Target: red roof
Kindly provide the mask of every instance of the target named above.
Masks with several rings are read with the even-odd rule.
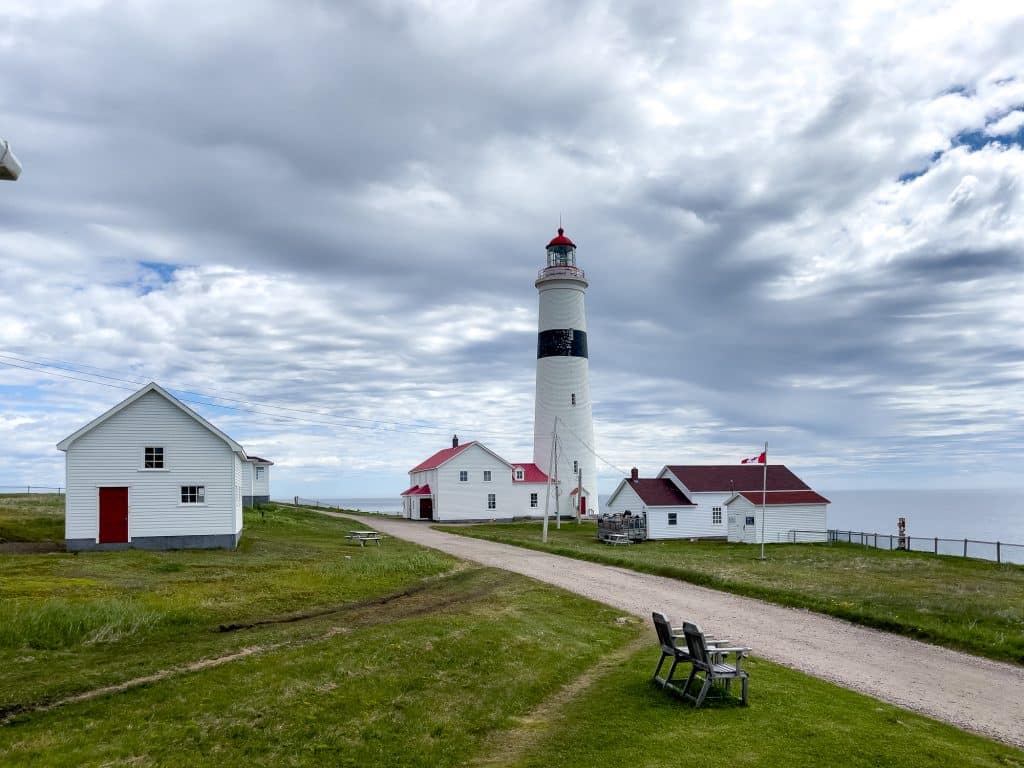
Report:
[[[764,465],[757,464],[741,465],[670,465],[666,468],[692,493],[705,492],[724,492],[761,491],[764,487]],[[768,465],[767,470],[767,491],[793,490],[809,490],[811,489],[784,465]]]
[[[523,483],[546,483],[549,477],[534,463],[517,463],[513,465],[514,468],[524,470],[524,480],[515,480],[515,474],[513,474],[513,481]]]
[[[429,484],[424,484],[426,485],[421,486],[417,489],[413,495],[431,495],[431,489]]]
[[[400,494],[401,496],[414,495],[419,489],[420,485],[414,485],[405,491]]]
[[[435,469],[460,453],[469,447],[476,444],[472,441],[452,448],[447,448],[437,452],[421,463],[410,470],[410,472],[417,472]]]
[[[646,479],[642,478],[637,480],[627,479],[626,484],[635,491],[646,506],[693,506],[693,502],[669,479]]]
[[[757,506],[762,506],[762,497],[767,496],[766,506],[796,504],[826,504],[831,502],[827,499],[813,490],[794,490],[790,491],[770,491],[766,494],[760,491],[744,491],[738,494]]]
[[[248,461],[255,463],[260,463],[269,465],[273,465],[275,463],[267,459],[256,456],[248,455]]]
[[[574,243],[568,237],[564,236],[564,229],[560,227],[558,229],[558,235],[549,242],[547,248],[551,248],[554,246],[568,246],[574,248],[576,247]]]

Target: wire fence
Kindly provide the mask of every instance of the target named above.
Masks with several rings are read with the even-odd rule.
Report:
[[[996,541],[985,541],[969,539],[954,539],[938,537],[916,537],[854,531],[845,531],[830,529],[828,533],[828,541],[849,543],[883,549],[900,550],[987,560],[1003,563],[1024,564],[1024,544],[1020,544]],[[792,535],[806,532],[791,531]]]
[[[48,494],[52,493],[63,494],[65,489],[61,486],[52,486],[38,485],[20,484],[18,485],[0,485],[0,493],[7,494],[31,494],[35,493]]]

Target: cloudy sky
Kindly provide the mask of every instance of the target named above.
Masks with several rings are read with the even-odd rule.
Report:
[[[592,389],[603,491],[633,464],[650,474],[666,463],[734,462],[768,440],[771,459],[788,463],[819,488],[1021,487],[1024,441],[1024,9],[1008,3],[851,3],[841,10],[762,3],[410,2],[0,2],[0,129],[25,167],[21,181],[0,183],[0,483],[58,484],[64,473],[56,442],[151,378],[180,395],[254,452],[275,459],[274,495],[394,496],[406,486],[405,471],[451,438],[480,439],[511,460],[531,459],[537,297],[532,281],[561,214],[592,284],[587,296]]]

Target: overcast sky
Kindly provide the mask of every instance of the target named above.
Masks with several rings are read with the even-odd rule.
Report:
[[[533,280],[561,215],[591,284],[587,297],[592,394],[603,492],[634,464],[649,475],[666,463],[736,462],[768,441],[771,460],[788,463],[816,488],[1021,487],[1024,445],[1024,7],[987,2],[799,4],[692,2],[609,3],[49,2],[0,0],[0,128],[25,168],[18,183],[0,182],[0,475],[0,483],[58,484],[64,472],[55,443],[150,379],[202,405],[196,408],[256,454],[274,459],[274,495],[395,496],[407,486],[406,470],[459,434],[520,462],[531,455],[537,300]]]

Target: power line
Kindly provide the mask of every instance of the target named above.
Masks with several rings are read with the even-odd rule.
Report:
[[[444,427],[424,425],[415,425],[379,420],[359,419],[370,424],[355,424],[337,421],[326,421],[269,412],[250,407],[228,405],[185,397],[181,397],[182,402],[263,416],[274,419],[322,426],[380,432],[400,432],[433,436],[448,433],[449,429]],[[19,365],[0,358],[0,365],[30,371],[35,373],[63,378],[124,391],[135,391],[138,385],[128,386],[108,381],[98,381],[71,375],[67,372],[62,373],[57,370],[49,370],[30,366],[36,361],[28,361],[30,365]],[[229,399],[202,393],[186,392],[201,398],[218,399]],[[515,437],[496,433],[473,433],[491,437]],[[9,359],[22,360],[13,356],[0,355]],[[96,375],[79,371],[73,371],[88,376]],[[111,377],[104,377],[116,382],[122,380]],[[275,405],[269,405],[270,408],[281,408]],[[356,417],[339,417],[354,420]],[[174,390],[180,393],[186,390]]]
[[[618,473],[624,476],[628,474],[596,452],[596,450],[590,445],[577,433],[562,420],[562,425],[572,434],[581,445],[598,459]]]

